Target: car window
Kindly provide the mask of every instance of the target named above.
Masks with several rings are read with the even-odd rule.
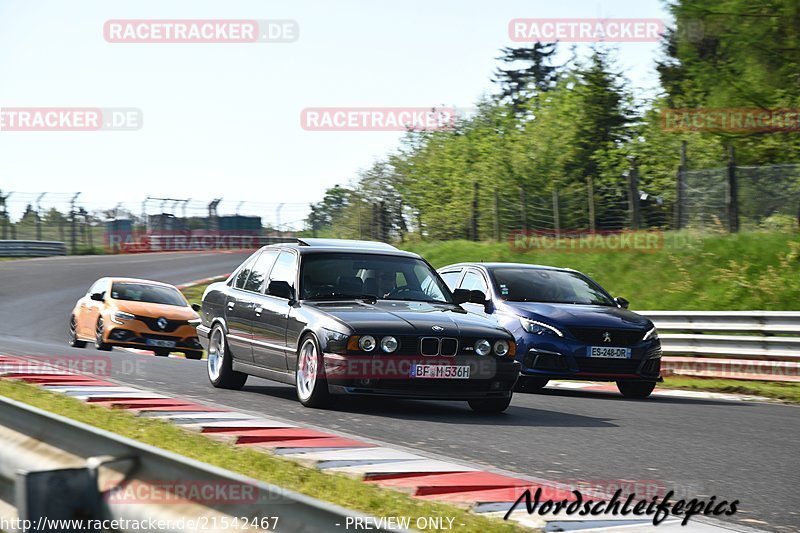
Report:
[[[248,277],[244,285],[244,290],[255,292],[262,292],[276,258],[278,255],[278,250],[265,250],[253,264]]]
[[[131,301],[162,304],[176,306],[183,306],[187,305],[184,298],[178,290],[173,287],[134,282],[113,282],[111,289],[111,298],[118,300]]]
[[[447,285],[451,290],[455,289],[460,275],[462,270],[457,270],[455,271],[450,271],[440,274],[441,278],[444,280]]]
[[[293,253],[286,251],[282,251],[278,257],[276,262],[269,277],[270,281],[284,281],[294,288],[295,285],[296,261],[295,256]]]
[[[322,299],[345,298],[368,296],[380,299],[452,303],[452,297],[448,288],[428,264],[418,258],[351,253],[320,253],[303,256],[301,271],[300,295],[301,299]]]
[[[474,271],[468,271],[464,277],[460,288],[468,290],[479,290],[487,294],[487,287],[482,275]]]
[[[598,285],[588,278],[576,272],[528,268],[499,268],[492,271],[496,289],[501,298],[508,301],[603,305],[610,306],[615,306],[611,297]]]
[[[239,270],[234,280],[233,286],[238,289],[243,289],[251,271],[251,267],[256,259],[260,254],[256,253],[247,260]]]

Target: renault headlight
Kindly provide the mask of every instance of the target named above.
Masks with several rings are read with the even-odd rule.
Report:
[[[112,316],[112,322],[119,324],[123,324],[131,320],[135,320],[135,315],[125,312],[115,312]]]

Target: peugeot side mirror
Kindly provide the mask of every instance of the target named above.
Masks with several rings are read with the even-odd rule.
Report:
[[[89,298],[93,301],[103,302],[104,300],[104,294],[105,293],[102,292],[98,293],[92,293]]]
[[[267,290],[267,294],[273,296],[289,300],[290,302],[294,302],[295,298],[294,295],[294,290],[288,282],[284,281],[271,281],[268,286]]]
[[[628,309],[630,302],[626,299],[622,297],[617,297],[613,299],[615,300],[614,301],[618,306],[619,307],[624,309]]]
[[[199,304],[197,303],[193,303],[192,302],[191,307],[194,311],[199,313],[202,309],[202,306]]]

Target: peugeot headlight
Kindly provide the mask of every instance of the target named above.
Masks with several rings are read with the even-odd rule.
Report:
[[[563,337],[563,333],[555,327],[545,323],[520,317],[520,323],[522,327],[526,332],[539,335],[546,334],[555,335],[559,337]]]
[[[396,338],[392,336],[386,336],[381,339],[380,345],[382,350],[387,353],[391,353],[398,349],[399,344]]]
[[[119,324],[123,324],[131,320],[135,320],[135,315],[125,312],[115,312],[112,316],[112,322]]]
[[[475,342],[474,349],[476,353],[481,356],[485,356],[489,354],[492,347],[488,340],[482,339]]]
[[[654,326],[645,334],[642,340],[644,341],[651,340],[658,340],[659,338],[657,330]]]
[[[367,335],[359,338],[358,344],[360,349],[366,352],[370,352],[375,349],[376,345],[376,341],[374,337],[369,335]]]

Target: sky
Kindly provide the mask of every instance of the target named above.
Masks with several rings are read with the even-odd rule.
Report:
[[[62,1],[0,0],[0,108],[51,107],[132,108],[141,111],[142,128],[129,131],[0,131],[0,191],[11,192],[12,215],[46,191],[42,206],[62,206],[79,190],[78,204],[91,211],[123,205],[139,213],[146,196],[192,199],[192,206],[220,197],[219,214],[258,214],[267,224],[279,219],[286,227],[299,227],[310,203],[321,199],[326,188],[352,181],[359,171],[398,147],[400,132],[356,131],[306,131],[300,123],[303,109],[325,107],[470,107],[483,95],[496,90],[491,80],[501,48],[513,44],[508,33],[509,20],[519,18],[655,18],[670,21],[661,0],[564,0],[557,2],[538,0],[403,0],[295,0],[170,0]],[[113,43],[103,38],[106,21],[122,19],[243,19],[295,21],[299,32],[293,43]],[[659,45],[650,41],[613,44],[618,66],[639,95],[652,94],[658,87],[653,61],[659,56]],[[570,45],[560,45],[560,61],[568,57]],[[580,44],[576,53],[586,55],[590,45]],[[163,203],[150,201],[147,207],[157,211]]]

